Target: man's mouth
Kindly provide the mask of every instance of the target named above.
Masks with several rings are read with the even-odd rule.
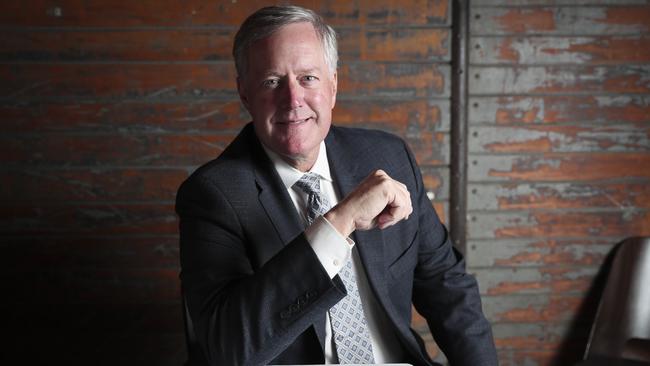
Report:
[[[277,123],[281,124],[294,125],[306,122],[313,119],[313,117],[306,117],[308,118],[300,119],[292,119],[278,120]]]

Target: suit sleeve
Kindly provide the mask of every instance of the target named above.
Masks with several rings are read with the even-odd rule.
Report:
[[[419,226],[419,242],[418,262],[415,270],[413,288],[413,302],[417,311],[424,316],[436,341],[452,365],[498,365],[490,324],[483,315],[477,282],[474,277],[466,273],[463,256],[453,247],[445,226],[441,223],[426,194],[420,171],[411,152],[406,148],[414,176],[416,188],[413,200],[417,202]]]
[[[296,237],[261,267],[254,269],[249,258],[250,246],[236,213],[228,199],[216,185],[208,179],[199,176],[188,179],[179,190],[176,207],[180,219],[181,279],[183,292],[194,326],[197,339],[209,364],[214,365],[266,365],[283,351],[320,316],[330,307],[344,296],[344,290],[338,287],[322,267],[303,234]]]

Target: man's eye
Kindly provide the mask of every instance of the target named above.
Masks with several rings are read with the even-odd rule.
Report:
[[[319,79],[315,76],[311,75],[307,75],[302,78],[303,82],[305,82],[309,83],[317,81]]]
[[[272,88],[277,87],[278,83],[279,85],[279,80],[277,79],[270,79],[263,81],[263,86],[268,88]]]

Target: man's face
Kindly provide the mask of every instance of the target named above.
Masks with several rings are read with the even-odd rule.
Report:
[[[328,133],[331,123],[331,113],[335,104],[337,85],[336,73],[331,71],[326,64],[322,44],[310,23],[294,23],[283,27],[268,37],[254,42],[248,50],[249,63],[244,79],[238,79],[238,88],[241,100],[252,116],[256,134],[266,146],[283,157],[294,166],[302,170],[309,169],[317,157],[320,143]]]

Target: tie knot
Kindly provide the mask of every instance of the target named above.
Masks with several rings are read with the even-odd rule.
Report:
[[[314,173],[310,172],[303,175],[295,184],[299,188],[309,195],[320,195],[320,179],[318,175]]]

